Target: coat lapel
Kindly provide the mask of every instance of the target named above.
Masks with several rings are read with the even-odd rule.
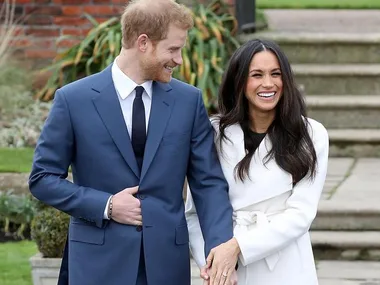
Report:
[[[96,85],[92,88],[97,93],[93,98],[93,102],[100,116],[110,135],[124,159],[137,177],[140,177],[139,171],[128,132],[115,88],[112,80],[111,65],[101,73],[97,75],[99,78]]]
[[[231,195],[245,195],[244,201],[239,202],[240,209],[248,206],[274,197],[291,190],[293,188],[291,175],[278,166],[275,159],[271,159],[265,164],[262,162],[272,147],[270,139],[267,135],[259,146],[252,158],[250,165],[250,178],[243,182],[236,180],[234,175],[235,171],[235,166],[245,157],[246,153],[244,146],[244,134],[239,124],[235,124],[226,128],[226,135],[232,141],[223,141],[223,154],[220,159],[225,176],[229,184]]]
[[[172,111],[175,100],[173,94],[169,91],[173,88],[168,84],[164,84],[156,82],[153,83],[153,90],[151,111],[149,121],[148,129],[146,146],[145,147],[144,158],[142,167],[142,171],[140,181],[141,182],[147,172],[150,165],[156,153]]]

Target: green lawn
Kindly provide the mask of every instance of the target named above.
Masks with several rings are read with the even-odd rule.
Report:
[[[261,9],[266,8],[293,8],[297,9],[304,8],[318,8],[341,9],[380,9],[380,0],[256,0],[257,7]]]
[[[37,253],[37,248],[34,242],[30,241],[24,241],[20,242],[16,242],[0,243],[0,285],[32,285],[31,270],[29,260],[30,257]]]
[[[0,148],[0,172],[13,172],[26,173],[30,172],[31,168],[34,149],[28,148],[18,149],[20,148]]]

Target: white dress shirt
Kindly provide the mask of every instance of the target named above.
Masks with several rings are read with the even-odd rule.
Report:
[[[112,77],[113,81],[122,111],[125,122],[130,138],[132,134],[132,118],[133,102],[135,98],[136,94],[135,88],[138,86],[142,86],[144,89],[142,96],[143,103],[144,103],[146,123],[146,131],[148,128],[152,99],[152,81],[147,81],[139,85],[121,71],[115,60],[112,66]],[[109,199],[104,212],[104,219],[108,219],[108,213]]]
[[[112,77],[113,81],[118,97],[124,118],[130,137],[131,137],[132,127],[132,117],[133,103],[136,94],[135,89],[139,85],[120,70],[115,59],[112,69]],[[142,95],[142,99],[144,104],[146,121],[146,130],[148,127],[152,98],[152,81],[147,81],[140,85],[145,89]]]

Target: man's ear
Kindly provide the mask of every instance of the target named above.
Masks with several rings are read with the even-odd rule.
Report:
[[[139,50],[143,52],[145,52],[147,50],[148,46],[149,39],[147,35],[145,34],[141,34],[137,39],[137,45]]]

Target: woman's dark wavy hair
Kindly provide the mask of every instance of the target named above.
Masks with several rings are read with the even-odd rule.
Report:
[[[228,139],[225,133],[225,129],[229,126],[239,123],[244,133],[245,147],[247,151],[246,156],[235,166],[235,175],[242,181],[249,176],[249,167],[255,150],[251,136],[249,135],[250,129],[250,123],[248,105],[248,101],[245,95],[245,90],[248,80],[250,63],[255,54],[264,51],[271,51],[277,58],[280,66],[283,85],[283,94],[276,107],[276,112],[275,119],[267,130],[267,134],[272,144],[272,148],[264,159],[265,165],[272,157],[281,168],[292,175],[294,185],[307,176],[315,178],[317,159],[315,149],[311,138],[308,132],[308,123],[305,119],[306,115],[306,107],[304,99],[297,87],[294,78],[289,62],[286,56],[277,44],[268,40],[251,40],[243,45],[235,51],[230,60],[227,69],[224,74],[221,86],[219,92],[219,138],[220,148],[222,152],[222,141]]]

